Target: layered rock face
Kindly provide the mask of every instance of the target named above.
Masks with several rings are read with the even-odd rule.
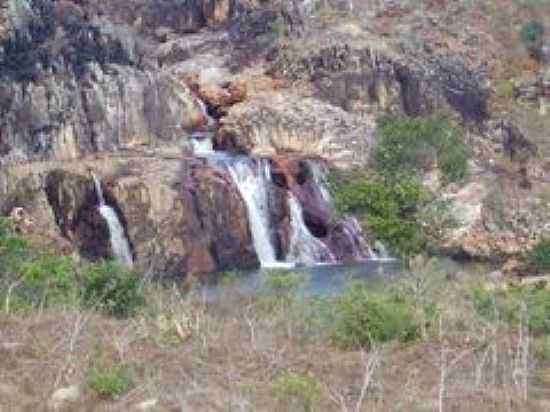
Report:
[[[189,273],[205,273],[219,270],[246,269],[258,268],[258,261],[252,242],[244,203],[237,189],[224,169],[212,167],[200,161],[163,158],[148,158],[135,155],[121,161],[110,170],[101,170],[101,163],[90,162],[85,166],[100,176],[104,173],[110,173],[102,183],[105,202],[116,211],[128,237],[137,265],[144,270],[158,275],[182,277]],[[90,174],[84,171],[53,169],[46,172],[42,181],[26,194],[26,200],[46,198],[61,235],[72,243],[81,256],[91,260],[112,257],[109,240],[109,233],[106,223],[98,211],[99,201]]]
[[[88,153],[107,151],[115,151],[119,148],[147,144],[160,144],[180,138],[183,129],[204,121],[201,109],[187,87],[168,75],[144,69],[129,42],[118,31],[109,31],[109,26],[97,25],[72,3],[74,10],[59,10],[66,2],[54,3],[45,0],[30,2],[8,2],[7,18],[15,26],[5,33],[0,49],[0,165],[32,160],[73,159]]]
[[[307,43],[296,50],[283,47],[274,50],[268,57],[271,62],[270,71],[274,76],[287,78],[295,81],[299,79],[311,82],[316,96],[350,112],[403,112],[412,116],[428,114],[436,110],[456,111],[466,120],[479,122],[487,119],[489,114],[487,104],[489,92],[484,81],[484,74],[470,69],[459,56],[451,54],[445,55],[425,54],[418,50],[402,50],[399,54],[382,43],[375,43],[367,37],[350,37],[344,41],[319,34],[309,48]]]
[[[297,250],[292,215],[298,213],[303,237],[329,251],[333,260],[346,261],[367,258],[369,251],[356,221],[351,217],[337,220],[315,171],[319,164],[344,169],[368,164],[370,148],[376,144],[375,123],[379,115],[395,113],[420,116],[437,111],[451,112],[457,120],[472,127],[476,161],[501,152],[513,158],[521,176],[521,190],[530,190],[531,166],[523,158],[535,156],[536,149],[511,128],[499,137],[488,127],[488,91],[484,66],[468,62],[468,54],[452,49],[433,51],[434,41],[419,48],[375,32],[389,19],[397,22],[407,10],[393,11],[393,2],[382,2],[378,17],[365,26],[346,18],[336,25],[314,20],[315,2],[264,2],[233,0],[110,0],[99,2],[68,0],[7,0],[0,5],[0,212],[8,215],[22,206],[34,219],[34,228],[58,239],[62,249],[90,259],[112,256],[106,224],[97,210],[97,197],[90,180],[90,169],[103,179],[106,200],[121,219],[137,263],[146,270],[177,276],[187,273],[255,267],[259,264],[245,200],[223,165],[192,156],[192,138],[214,135],[212,148],[270,163],[270,179],[267,190],[271,241],[279,261]],[[527,248],[534,231],[515,225],[503,242],[490,205],[492,191],[476,189],[479,178],[472,187],[453,190],[449,197],[467,207],[452,209],[463,220],[460,229],[451,233],[442,248],[448,253],[485,259],[500,254],[516,255]],[[529,228],[543,220],[528,217]],[[521,246],[508,248],[519,238]]]

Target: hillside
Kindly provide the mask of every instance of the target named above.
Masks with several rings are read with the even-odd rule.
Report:
[[[548,277],[550,266],[550,5],[537,0],[313,0],[4,0],[0,6],[0,302],[0,410],[238,410],[242,411],[483,410],[546,410],[549,393]],[[356,268],[379,262],[381,272],[390,256],[403,263],[400,279],[378,285],[353,282],[336,296],[304,297],[298,285],[316,267]],[[253,296],[243,295],[223,283],[260,271],[267,281]],[[213,279],[226,294],[211,301],[186,293]]]

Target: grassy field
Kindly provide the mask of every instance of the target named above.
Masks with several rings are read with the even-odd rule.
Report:
[[[64,410],[69,411],[370,411],[544,411],[550,409],[550,293],[543,281],[525,286],[491,282],[485,271],[453,272],[441,269],[436,261],[417,260],[398,283],[376,287],[353,281],[340,297],[302,298],[295,293],[304,276],[286,272],[271,272],[264,288],[254,296],[228,296],[213,302],[183,296],[180,288],[163,287],[148,281],[137,281],[135,293],[127,293],[128,284],[115,282],[110,302],[99,297],[93,304],[79,298],[45,300],[46,290],[28,299],[24,294],[26,279],[3,289],[0,316],[0,411]],[[113,312],[118,296],[124,296],[125,305],[135,305],[135,311]],[[115,280],[126,270],[108,265]],[[61,396],[60,388],[74,392],[72,396]]]

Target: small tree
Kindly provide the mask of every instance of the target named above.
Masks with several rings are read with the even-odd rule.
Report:
[[[532,57],[538,60],[540,59],[543,42],[544,32],[545,32],[544,27],[540,22],[533,20],[528,22],[523,25],[520,31],[520,38],[522,42]]]

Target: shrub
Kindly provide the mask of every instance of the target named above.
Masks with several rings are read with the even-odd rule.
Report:
[[[528,260],[533,269],[538,272],[543,272],[550,271],[550,238],[540,240],[533,248],[532,248],[528,255]]]
[[[129,390],[133,384],[132,379],[132,371],[128,366],[122,365],[110,365],[105,359],[101,359],[91,364],[87,372],[86,381],[88,387],[103,399],[116,400]]]
[[[539,60],[543,41],[544,31],[544,26],[538,21],[533,20],[526,23],[521,27],[520,34],[520,38],[523,44],[532,57]]]
[[[49,255],[39,255],[29,260],[21,265],[19,273],[22,284],[18,289],[18,296],[24,299],[27,304],[39,303],[48,305],[73,301],[76,296],[76,271],[73,261],[69,257]]]
[[[341,213],[357,215],[368,228],[369,232],[377,238],[388,244],[394,251],[398,251],[406,255],[418,253],[425,248],[427,240],[419,215],[420,206],[428,200],[428,192],[413,178],[404,176],[396,179],[387,176],[375,175],[369,175],[365,170],[357,170],[351,173],[332,177],[331,181],[334,203],[337,209]]]
[[[463,130],[457,126],[446,116],[439,114],[426,117],[413,118],[404,116],[384,116],[379,119],[377,129],[378,142],[373,154],[377,169],[383,174],[392,175],[407,175],[414,174],[419,170],[430,170],[437,164],[446,182],[454,182],[464,178],[467,170],[467,154]]]
[[[285,410],[291,410],[295,411],[302,410],[305,412],[310,412],[314,410],[314,405],[320,396],[321,392],[320,385],[317,379],[309,374],[289,371],[285,371],[273,381],[272,390],[279,403],[286,406]]]
[[[23,238],[15,233],[9,220],[0,218],[0,275],[13,274],[17,272],[22,263],[26,260],[29,254],[29,243]]]
[[[477,312],[483,317],[492,321],[502,320],[512,325],[517,325],[521,318],[522,314],[525,316],[530,332],[536,335],[550,334],[550,290],[542,288],[530,287],[512,287],[514,288],[499,290],[489,290],[482,288],[475,288],[470,292],[470,296]]]
[[[389,291],[375,291],[370,289],[363,283],[352,283],[344,293],[335,300],[334,311],[335,316],[332,334],[333,342],[342,348],[370,348],[373,344],[396,340],[404,342],[412,340],[418,337],[420,333],[420,323],[415,314],[414,304],[405,296]]]
[[[135,273],[122,266],[110,261],[106,261],[87,266],[82,273],[81,295],[84,305],[98,305],[106,314],[118,317],[127,317],[133,315],[136,311],[145,301],[138,277]]]

